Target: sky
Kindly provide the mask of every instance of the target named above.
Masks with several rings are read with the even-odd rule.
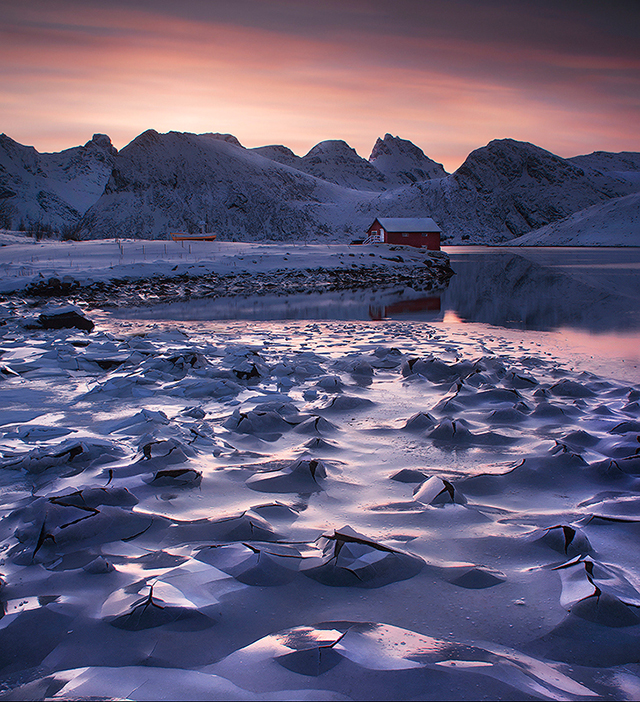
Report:
[[[145,130],[232,133],[247,147],[283,143],[301,156],[321,140],[343,139],[367,159],[376,140],[387,132],[412,141],[451,172],[474,150],[499,137],[529,141],[564,157],[600,150],[640,152],[640,0],[279,0],[0,0],[0,132],[41,151],[57,151],[87,142],[95,132],[108,134],[119,149]]]

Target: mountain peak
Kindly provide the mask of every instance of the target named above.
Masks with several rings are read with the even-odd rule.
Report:
[[[227,133],[219,133],[206,133],[201,136],[203,136],[214,139],[226,142],[242,148],[245,148],[238,139],[234,135]]]
[[[260,147],[256,147],[250,150],[270,160],[292,167],[296,167],[301,159],[290,149],[283,145],[268,145]]]
[[[399,185],[420,181],[441,178],[447,175],[442,165],[427,157],[421,149],[410,141],[386,133],[383,140],[378,137],[368,161],[384,174],[388,179],[397,181]]]
[[[307,173],[322,179],[348,188],[370,190],[380,190],[385,188],[384,175],[376,168],[366,160],[359,156],[355,150],[342,140],[327,140],[319,143],[310,150],[305,156],[301,158],[297,167]]]
[[[511,183],[522,178],[526,182],[562,183],[578,179],[585,175],[582,169],[566,160],[531,143],[505,138],[490,141],[486,146],[472,151],[455,173],[456,178],[470,178],[480,185],[481,189],[491,189],[500,184]]]
[[[93,135],[92,139],[85,144],[85,147],[92,145],[96,146],[101,149],[112,155],[117,155],[117,149],[113,145],[109,136],[104,134],[97,133]]]
[[[383,139],[378,138],[372,150],[369,161],[374,163],[380,156],[387,155],[391,155],[395,153],[402,152],[411,155],[416,158],[425,158],[424,152],[417,146],[408,140],[402,139],[397,136],[393,137],[390,133],[386,133]]]
[[[356,151],[343,140],[326,140],[321,142],[320,142],[310,149],[309,151],[303,158],[317,157],[325,155],[341,155],[350,156],[354,155],[359,158]]]
[[[129,147],[133,145],[145,146],[153,144],[156,144],[160,142],[161,136],[156,130],[152,129],[148,129],[143,132],[132,140],[125,148]]]

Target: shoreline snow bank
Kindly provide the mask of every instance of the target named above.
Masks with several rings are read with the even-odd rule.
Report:
[[[413,284],[428,289],[444,286],[452,274],[447,253],[400,246],[374,245],[369,246],[329,245],[256,244],[215,242],[188,242],[129,240],[103,240],[82,242],[42,242],[31,244],[12,244],[0,247],[0,294],[27,294],[36,297],[75,297],[100,305],[142,304],[146,301],[274,292],[288,294],[309,291],[338,290],[387,285]]]

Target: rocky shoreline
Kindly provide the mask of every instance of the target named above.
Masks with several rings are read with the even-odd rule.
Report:
[[[194,275],[186,272],[169,275],[156,274],[142,278],[115,278],[84,283],[69,276],[44,278],[28,285],[19,295],[28,298],[36,305],[57,300],[69,300],[98,308],[132,307],[185,300],[269,294],[281,295],[306,294],[402,286],[421,291],[428,291],[445,287],[454,273],[450,266],[448,254],[441,252],[429,252],[418,266],[415,260],[405,262],[399,251],[404,251],[405,247],[389,247],[393,254],[388,258],[392,265],[356,264],[334,268],[282,268],[254,273],[245,270],[237,273]]]

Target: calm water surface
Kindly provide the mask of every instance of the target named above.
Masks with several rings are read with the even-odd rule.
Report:
[[[564,327],[594,332],[639,330],[640,324],[640,248],[625,249],[599,248],[555,248],[519,249],[479,247],[447,247],[455,274],[446,290],[426,294],[407,288],[392,288],[351,292],[285,296],[263,295],[158,305],[152,309],[123,311],[123,315],[199,321],[234,319],[272,320],[291,319],[409,319],[436,322],[447,319],[486,323],[501,327],[548,331]]]
[[[455,274],[446,290],[426,294],[409,288],[393,288],[352,292],[283,296],[254,296],[158,305],[151,308],[120,311],[118,317],[201,322],[220,320],[373,320],[390,319],[420,321],[436,324],[490,325],[502,329],[560,333],[569,346],[637,364],[640,360],[640,248],[539,248],[447,247]]]

